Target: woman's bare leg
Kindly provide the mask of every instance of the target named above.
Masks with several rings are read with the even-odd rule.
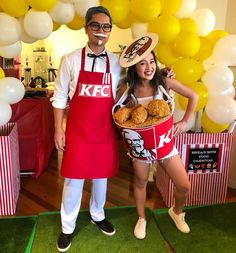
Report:
[[[180,155],[177,155],[170,158],[166,159],[163,160],[160,164],[165,170],[170,177],[174,184],[174,194],[175,200],[174,211],[177,215],[178,214],[182,213],[184,206],[190,187],[190,183],[185,169],[179,156]]]
[[[150,164],[139,162],[136,160],[135,160],[131,163],[133,163],[134,175],[134,180],[133,184],[134,190],[134,197],[135,199],[138,216],[145,219],[145,211],[146,193],[146,189],[148,181],[149,172],[150,166]]]
[[[169,209],[168,212],[170,216],[179,230],[184,233],[189,233],[190,229],[188,225],[185,221],[185,213],[183,213],[183,210],[184,206],[190,187],[190,185],[187,174],[181,160],[179,156],[178,155],[172,157],[168,159],[166,159],[161,162],[160,162],[162,166],[166,171],[170,177],[173,182],[175,187],[174,190],[175,202],[174,206]]]

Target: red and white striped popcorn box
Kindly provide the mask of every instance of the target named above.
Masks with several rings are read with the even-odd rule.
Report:
[[[226,198],[228,179],[232,154],[233,133],[185,133],[175,137],[175,144],[180,154],[183,163],[186,169],[191,184],[191,188],[185,204],[186,206],[215,204],[224,203]],[[170,208],[174,203],[174,196],[173,194],[174,186],[169,177],[163,169],[158,167],[156,176],[157,186],[161,194],[166,205]]]
[[[17,202],[19,194],[20,186],[20,176],[19,153],[18,136],[17,125],[14,123],[8,123],[0,127],[0,215],[13,215],[15,212]]]

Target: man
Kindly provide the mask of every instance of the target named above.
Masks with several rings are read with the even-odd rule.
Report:
[[[63,58],[55,85],[55,91],[52,104],[54,108],[55,126],[55,144],[57,149],[64,152],[61,168],[61,174],[65,179],[62,197],[61,214],[62,231],[58,239],[57,247],[60,252],[64,252],[68,250],[71,245],[73,235],[76,225],[76,220],[80,209],[83,187],[84,179],[92,179],[92,184],[90,206],[90,220],[100,228],[102,232],[108,235],[114,235],[116,231],[112,224],[105,218],[104,209],[106,198],[107,182],[107,178],[114,176],[118,170],[118,148],[116,132],[113,126],[111,111],[114,104],[114,99],[119,80],[121,79],[122,70],[119,64],[119,60],[117,56],[105,50],[105,45],[109,38],[112,27],[112,21],[109,11],[103,7],[99,6],[88,9],[85,19],[85,30],[88,37],[88,42],[85,48],[79,49],[67,55]],[[66,128],[66,133],[64,133],[63,124],[63,117],[67,102],[68,94],[70,99],[69,109]]]

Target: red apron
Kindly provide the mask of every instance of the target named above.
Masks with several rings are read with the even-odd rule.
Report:
[[[106,73],[98,72],[90,72],[84,70],[85,62],[85,48],[82,49],[81,68],[78,79],[76,90],[70,103],[67,120],[66,133],[66,146],[62,161],[61,174],[65,178],[84,179],[107,178],[116,175],[118,171],[118,147],[117,136],[112,118],[112,108],[114,104],[114,100],[112,90],[112,76],[110,72],[110,65],[108,56],[106,56],[107,65]]]

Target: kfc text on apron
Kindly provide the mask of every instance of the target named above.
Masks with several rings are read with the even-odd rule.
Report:
[[[90,72],[84,70],[85,62],[85,48],[82,49],[81,64],[81,68],[78,79],[76,90],[70,103],[66,131],[66,144],[65,151],[63,156],[61,172],[62,176],[68,178],[83,179],[106,178],[114,176],[118,171],[118,150],[117,135],[114,126],[111,113],[114,102],[112,90],[112,76],[110,72],[110,65],[108,56],[106,54],[106,73],[98,72]]]

